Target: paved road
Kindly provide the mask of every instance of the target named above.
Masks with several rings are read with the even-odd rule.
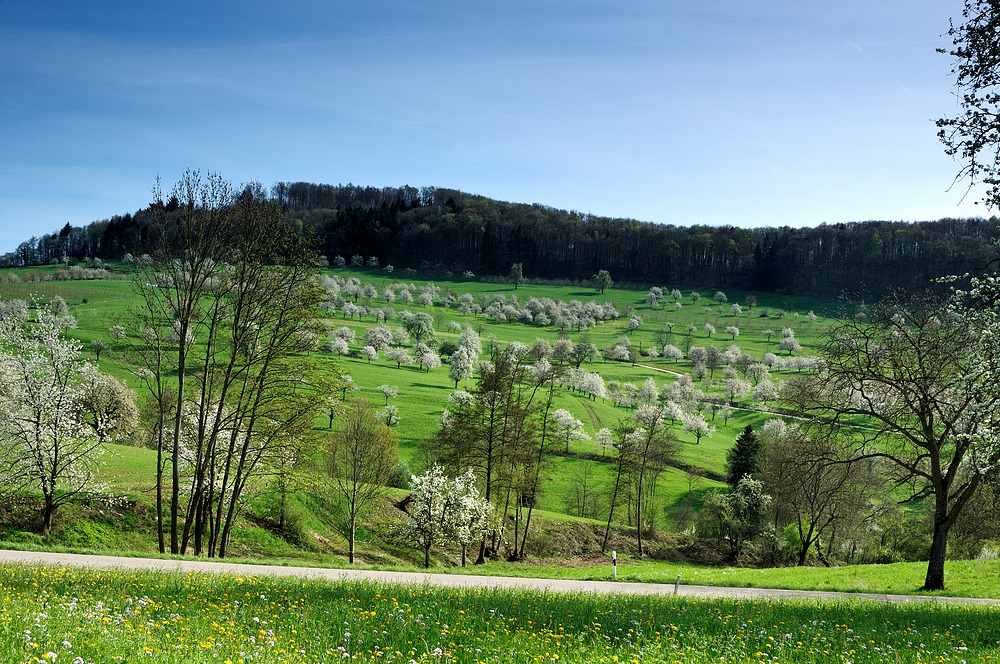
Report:
[[[163,570],[188,572],[227,573],[235,575],[266,575],[337,580],[364,580],[408,584],[424,584],[453,587],[487,587],[527,589],[568,593],[583,592],[615,594],[674,595],[674,584],[634,583],[443,574],[258,565],[202,560],[153,559],[41,552],[0,551],[0,562],[25,563],[40,563],[55,566],[73,566],[103,569],[108,568]],[[680,585],[676,593],[682,596],[751,598],[837,600],[855,598],[892,602],[922,601],[996,605],[1000,604],[1000,599],[963,598],[784,590],[777,589],[739,588]]]

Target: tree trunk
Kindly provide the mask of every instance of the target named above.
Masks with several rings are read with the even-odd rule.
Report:
[[[162,431],[164,423],[161,415],[158,425],[157,456],[156,485],[156,512],[158,543],[158,549],[161,554],[166,553],[164,530],[163,495],[163,447],[164,443]]]
[[[641,483],[640,488],[637,493],[636,502],[636,524],[637,546],[638,547],[637,554],[637,559],[642,559],[642,532],[641,509],[642,500],[637,494],[641,493]]]
[[[481,541],[478,555],[475,564],[480,565],[485,563],[486,538],[485,534]]]
[[[809,548],[812,546],[813,538],[814,524],[811,523],[807,534],[803,536],[803,531],[801,521],[798,525],[801,545],[798,557],[797,566],[804,566],[807,556]],[[822,557],[822,552],[819,553]]]
[[[430,544],[425,546],[425,550],[424,563],[425,569],[430,567]]]
[[[186,354],[186,336],[188,328],[188,320],[182,319],[180,330],[180,339],[177,370],[178,382],[172,435],[171,456],[171,500],[170,504],[171,554],[181,553],[179,537],[180,485],[180,446],[181,430],[185,392]]]
[[[53,517],[56,507],[54,503],[53,497],[45,496],[45,507],[44,505],[42,524],[40,534],[43,536],[48,536],[51,532]]]
[[[352,564],[355,562],[355,544],[356,524],[356,520],[352,517],[350,520],[349,552],[349,563]],[[425,565],[426,567],[426,560]]]
[[[614,487],[609,507],[609,513],[605,532],[601,548],[601,552],[602,554],[606,552],[614,510],[616,504],[620,481],[621,471],[621,459],[619,459],[619,465]]]
[[[933,537],[923,590],[944,590],[944,567],[947,548],[948,523],[935,517]]]

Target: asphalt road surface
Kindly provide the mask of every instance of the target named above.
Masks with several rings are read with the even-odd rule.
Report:
[[[485,587],[533,590],[546,592],[657,595],[674,595],[675,584],[637,583],[465,575],[384,571],[355,569],[338,569],[246,564],[211,560],[196,560],[154,559],[57,553],[0,550],[0,562],[106,569],[112,568],[125,569],[166,570],[186,572],[221,573],[237,575],[266,575],[333,580],[366,580],[391,583],[460,587]],[[921,601],[997,605],[1000,599],[963,598],[770,589],[699,586],[680,584],[675,592],[678,596],[834,600],[860,598],[888,602]]]

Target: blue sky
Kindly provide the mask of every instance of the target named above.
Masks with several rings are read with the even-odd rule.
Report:
[[[9,251],[27,237],[145,207],[157,175],[169,186],[188,168],[216,171],[234,183],[287,181],[448,187],[501,199],[679,225],[800,226],[873,219],[921,220],[986,214],[962,184],[948,190],[958,166],[942,152],[932,120],[956,112],[949,58],[934,51],[947,45],[948,19],[961,13],[959,0],[810,3],[775,0],[679,2],[513,1],[495,2],[137,2],[0,0],[0,251]]]

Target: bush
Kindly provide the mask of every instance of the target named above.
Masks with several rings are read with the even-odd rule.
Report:
[[[411,473],[406,462],[401,459],[390,474],[387,484],[391,487],[408,490],[410,487],[410,483]]]

